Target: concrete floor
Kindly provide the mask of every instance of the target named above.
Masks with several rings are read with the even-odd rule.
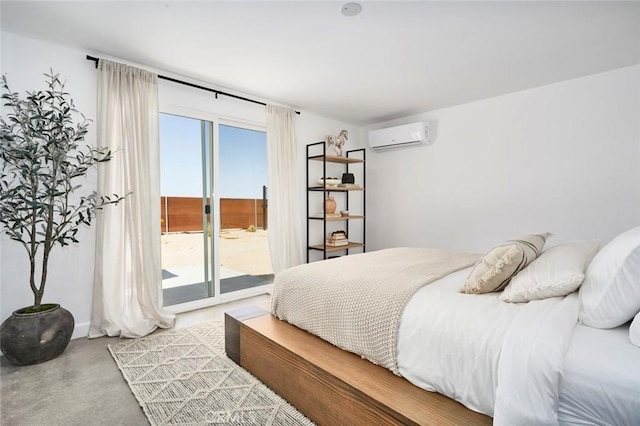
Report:
[[[126,383],[106,346],[118,342],[118,338],[103,337],[96,339],[80,339],[72,340],[64,353],[59,357],[46,363],[24,367],[17,367],[10,364],[0,356],[0,426],[49,426],[76,425],[80,426],[107,425],[124,425],[129,426],[150,425]],[[269,310],[270,295],[263,295],[195,311],[179,314],[176,323],[178,329],[211,319],[222,318],[225,311],[244,305],[257,305]]]

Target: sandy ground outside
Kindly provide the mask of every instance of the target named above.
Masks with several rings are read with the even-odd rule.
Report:
[[[250,275],[262,275],[273,274],[268,248],[267,231],[259,229],[254,232],[248,232],[243,229],[221,230],[219,246],[221,266],[237,271],[245,272]],[[173,267],[191,266],[203,264],[203,233],[172,233],[161,235],[162,251],[162,266],[164,270]]]

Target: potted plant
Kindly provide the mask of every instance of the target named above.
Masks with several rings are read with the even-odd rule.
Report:
[[[9,90],[6,76],[2,76],[2,97],[4,108],[0,126],[0,229],[25,249],[29,260],[30,271],[28,284],[34,295],[34,304],[16,311],[2,323],[0,334],[2,351],[8,360],[17,365],[30,365],[50,360],[64,352],[70,340],[74,326],[73,316],[58,304],[42,302],[48,275],[48,268],[51,251],[56,246],[62,247],[78,242],[77,237],[80,226],[90,226],[96,209],[121,201],[121,196],[99,197],[95,192],[81,195],[79,183],[97,163],[109,161],[112,153],[107,149],[78,145],[84,140],[90,122],[75,109],[70,95],[64,91],[64,83],[52,72],[46,75],[47,90],[27,92],[25,100]],[[81,120],[74,124],[73,115],[81,115]]]

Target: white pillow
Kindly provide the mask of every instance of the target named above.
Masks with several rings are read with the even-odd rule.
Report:
[[[502,301],[519,303],[567,295],[577,290],[585,278],[584,272],[587,266],[598,250],[600,244],[598,240],[580,241],[569,242],[552,247],[546,250],[528,266],[517,274],[499,297]]]
[[[598,252],[587,269],[585,281],[580,289],[580,311],[579,318],[582,323],[597,328],[613,328],[621,325],[633,318],[640,309],[640,226],[619,235]]]
[[[630,326],[629,332],[630,334],[630,342],[636,346],[640,347],[640,311],[635,317]]]

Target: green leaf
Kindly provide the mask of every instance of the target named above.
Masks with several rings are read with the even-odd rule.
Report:
[[[30,259],[34,261],[39,246],[45,244],[49,247],[55,244],[63,246],[79,242],[77,238],[79,226],[91,225],[95,210],[101,208],[94,193],[82,193],[84,180],[89,169],[111,159],[111,152],[106,148],[97,148],[82,144],[87,134],[90,120],[76,110],[73,99],[64,89],[64,83],[59,75],[52,71],[46,75],[46,87],[42,90],[27,91],[24,96],[10,90],[6,76],[2,76],[0,83],[2,101],[6,108],[0,118],[0,217],[1,231],[6,233],[10,239],[34,247],[27,249]],[[122,198],[114,194],[107,202],[112,204]],[[79,193],[70,197],[71,192]]]

